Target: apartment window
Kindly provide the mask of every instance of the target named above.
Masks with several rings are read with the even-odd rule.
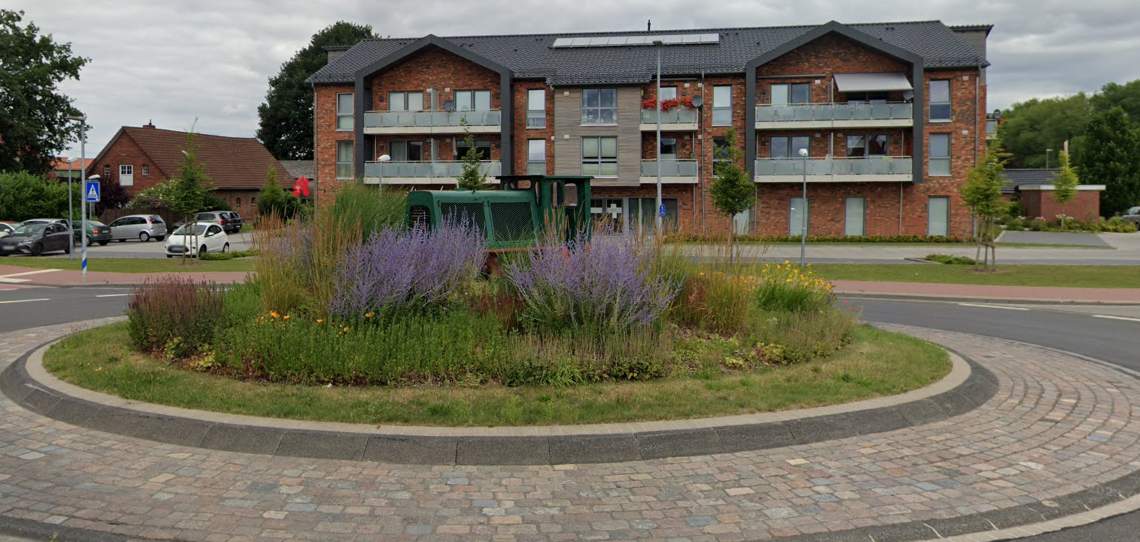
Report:
[[[582,174],[598,177],[616,177],[618,172],[617,163],[617,137],[582,137]]]
[[[676,138],[667,137],[661,139],[661,156],[663,160],[677,160],[677,155],[678,144]]]
[[[794,197],[790,199],[789,210],[789,235],[795,237],[802,236],[805,232],[805,226],[809,218],[808,201],[801,197]]]
[[[868,137],[867,154],[869,156],[884,156],[888,155],[889,141],[888,135],[884,134],[873,134]]]
[[[948,236],[949,220],[949,198],[944,196],[931,196],[928,200],[928,236]]]
[[[810,95],[810,85],[806,83],[798,83],[794,84],[773,84],[771,87],[771,105],[777,105],[805,104],[811,102]]]
[[[864,223],[865,221],[865,199],[861,197],[848,197],[845,202],[845,228],[844,232],[845,236],[854,237],[860,237],[865,235]]]
[[[951,176],[950,134],[930,134],[929,139],[929,176]]]
[[[422,92],[391,92],[389,95],[389,111],[422,111],[424,108],[424,96]]]
[[[584,89],[582,101],[582,124],[617,124],[616,89]]]
[[[142,170],[142,174],[144,177],[150,175],[150,169],[148,164],[143,164],[141,170]]]
[[[857,135],[848,135],[846,139],[846,156],[852,158],[857,158],[873,156],[886,156],[887,154],[889,139],[886,134],[859,134]]]
[[[800,149],[810,149],[810,136],[773,136],[770,140],[770,158],[777,159],[800,158],[799,153]]]
[[[340,180],[353,178],[353,142],[349,140],[344,140],[336,142],[336,178]]]
[[[542,175],[546,173],[546,147],[544,139],[528,139],[527,170],[527,175]]]
[[[929,117],[931,121],[950,121],[952,114],[950,91],[950,80],[933,80],[929,82],[929,91],[930,95],[929,99],[930,107]]]
[[[861,135],[848,135],[846,138],[846,156],[850,158],[858,157],[862,157],[865,155],[866,147],[866,140],[865,136],[860,134]]]
[[[353,94],[336,94],[336,131],[351,131],[353,128]]]
[[[457,91],[455,94],[456,111],[489,111],[491,108],[491,95],[490,91]]]
[[[121,164],[119,167],[119,182],[120,186],[133,186],[133,165],[129,164]]]
[[[670,100],[674,100],[678,98],[677,86],[663,86],[660,90],[660,100],[663,102]]]
[[[102,178],[110,179],[112,172],[112,167],[106,163],[102,168]]]
[[[713,91],[713,99],[712,122],[712,126],[730,126],[732,123],[732,86],[714,86]]]
[[[487,141],[483,141],[475,140],[474,145],[480,160],[491,160],[491,143]],[[455,161],[463,160],[470,148],[467,144],[465,140],[457,140],[454,145],[455,151]]]
[[[527,111],[526,124],[527,128],[545,128],[546,124],[545,101],[545,89],[529,89],[527,95]]]
[[[423,141],[415,141],[395,140],[390,143],[391,158],[393,162],[418,162],[423,160]]]

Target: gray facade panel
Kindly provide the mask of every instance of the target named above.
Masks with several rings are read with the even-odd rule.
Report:
[[[575,175],[581,174],[581,137],[586,136],[611,136],[617,138],[618,177],[614,179],[608,178],[598,178],[592,183],[596,186],[636,186],[640,184],[641,139],[640,123],[641,87],[617,87],[617,125],[594,126],[582,125],[582,88],[554,88],[554,174]]]

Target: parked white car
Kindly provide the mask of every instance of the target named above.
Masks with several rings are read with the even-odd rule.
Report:
[[[185,255],[198,256],[208,253],[227,253],[230,247],[227,236],[220,225],[202,222],[194,223],[192,230],[189,224],[181,226],[168,236],[165,242],[165,253],[168,258]]]

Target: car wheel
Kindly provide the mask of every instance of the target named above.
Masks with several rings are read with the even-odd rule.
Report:
[[[64,246],[63,249],[62,248],[64,254],[70,254],[71,250],[69,246]]]
[[[206,245],[202,245],[199,250],[198,256],[200,257],[208,253]]]
[[[32,246],[30,250],[32,256],[38,256],[42,254],[43,248],[42,244],[37,243]]]
[[[164,240],[165,236],[155,236],[155,240],[160,242]]]
[[[101,246],[105,246],[110,242],[108,241],[100,241],[97,243]]]
[[[225,243],[222,248],[222,253],[224,253],[228,252],[230,246],[229,243]]]
[[[168,258],[172,258],[175,256],[167,254],[166,257]]]
[[[118,239],[117,241],[121,243],[125,242],[127,240],[124,238],[122,239]]]
[[[140,242],[148,242],[150,239],[150,234],[144,231],[139,234],[139,238]]]

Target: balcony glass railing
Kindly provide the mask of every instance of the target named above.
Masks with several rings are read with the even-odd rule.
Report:
[[[756,122],[801,122],[867,120],[889,120],[912,119],[913,104],[907,103],[821,103],[819,104],[773,105],[760,105],[756,107]]]
[[[441,178],[454,179],[462,173],[463,161],[411,162],[365,162],[365,177],[372,178]],[[501,172],[501,163],[497,161],[480,161],[480,171],[489,176],[498,176]]]
[[[697,121],[697,110],[686,107],[678,107],[665,111],[661,111],[661,124],[695,124]],[[656,112],[652,109],[641,109],[641,123],[646,124],[655,124],[657,121]]]
[[[773,176],[798,176],[803,174],[806,164],[807,176],[854,175],[904,175],[912,173],[912,159],[908,157],[883,157],[851,158],[811,158],[804,160],[794,158],[784,159],[758,159],[755,163],[755,173],[756,177]]]
[[[546,127],[546,114],[544,110],[528,110],[526,118],[526,127],[529,128],[540,129]]]
[[[697,165],[695,160],[662,159],[660,163],[662,177],[696,177],[697,173]],[[641,160],[641,177],[656,177],[657,173],[657,160]]]
[[[527,166],[526,175],[546,175],[546,161],[528,161]]]
[[[415,127],[419,128],[442,127],[454,127],[461,126],[465,123],[469,126],[501,126],[501,110],[488,110],[486,111],[419,111],[415,112],[399,111],[371,111],[365,113],[365,128]]]

